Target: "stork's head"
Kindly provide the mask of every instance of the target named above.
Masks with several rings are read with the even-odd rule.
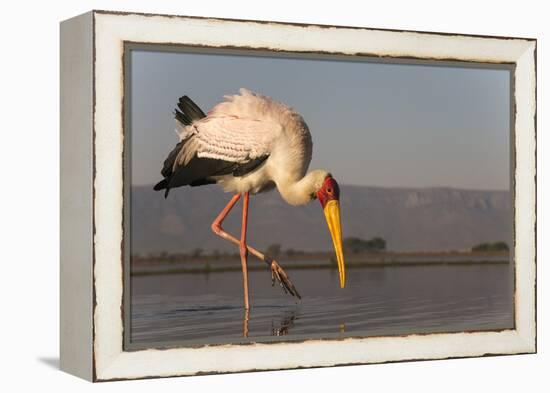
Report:
[[[334,178],[329,174],[327,174],[319,189],[316,192],[316,197],[319,200],[324,211],[325,216],[332,238],[336,255],[339,272],[340,284],[341,288],[344,288],[345,284],[345,267],[342,243],[342,236],[340,212],[340,206],[339,202],[340,192],[338,184]]]

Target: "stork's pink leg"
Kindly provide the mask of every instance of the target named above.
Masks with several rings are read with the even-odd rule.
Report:
[[[243,196],[242,227],[241,227],[240,252],[241,261],[242,267],[243,278],[244,298],[244,305],[246,310],[249,310],[249,301],[248,278],[248,270],[247,265],[248,251],[246,242],[247,224],[248,213],[249,197],[249,193],[245,192]]]
[[[229,235],[224,231],[223,232],[221,225],[223,221],[229,213],[241,196],[241,195],[236,193],[226,206],[220,213],[214,221],[211,226],[212,230],[218,235],[227,240],[232,240],[225,235]]]
[[[244,306],[245,310],[249,310],[248,270],[247,265],[248,249],[246,243],[247,220],[248,216],[249,194],[248,192],[243,194],[244,195],[243,202],[243,211],[242,218],[241,239],[239,241],[224,231],[221,226],[223,221],[240,198],[240,194],[233,195],[233,197],[214,221],[212,225],[212,230],[220,236],[239,245],[243,277],[244,301]]]
[[[271,269],[273,280],[277,280],[285,291],[296,297],[301,298],[298,292],[290,280],[283,268],[273,259],[265,255],[256,249],[248,245],[245,246],[248,252],[265,262]],[[227,240],[240,247],[241,241],[225,231],[222,227],[223,222],[231,210],[241,197],[241,194],[235,194],[232,198],[216,218],[211,226],[212,231],[217,235]]]

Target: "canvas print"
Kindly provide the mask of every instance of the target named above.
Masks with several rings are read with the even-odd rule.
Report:
[[[398,61],[351,57],[310,56],[168,48],[137,45],[126,51],[125,138],[126,235],[125,338],[128,349],[213,344],[325,339],[507,329],[514,327],[513,198],[510,179],[513,165],[511,69],[499,65]]]

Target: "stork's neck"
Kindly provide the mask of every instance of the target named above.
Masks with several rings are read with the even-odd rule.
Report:
[[[277,181],[277,187],[281,195],[286,202],[292,205],[303,205],[308,203],[315,198],[317,191],[321,189],[323,183],[328,174],[328,172],[321,170],[315,170],[308,173],[300,179],[298,178],[286,177],[279,181]]]

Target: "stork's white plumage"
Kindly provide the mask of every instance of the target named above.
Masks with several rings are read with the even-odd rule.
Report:
[[[212,225],[213,232],[240,246],[245,290],[245,308],[249,309],[247,270],[247,253],[252,253],[269,264],[274,278],[278,279],[284,289],[299,297],[298,293],[281,267],[273,260],[246,244],[246,225],[249,193],[256,194],[276,187],[285,201],[292,205],[303,205],[318,197],[324,210],[335,247],[340,273],[341,287],[345,285],[345,275],[341,236],[339,206],[339,186],[327,171],[317,170],[306,173],[312,157],[312,139],[307,125],[301,115],[288,106],[265,96],[241,88],[239,95],[228,96],[206,114],[187,96],[181,97],[176,110],[176,130],[180,141],[166,159],[162,172],[164,179],[155,186],[156,190],[166,189],[165,196],[173,188],[186,185],[195,186],[217,183],[226,191],[236,194]],[[243,215],[243,224],[240,241],[221,229],[222,222],[241,195],[244,196]]]

